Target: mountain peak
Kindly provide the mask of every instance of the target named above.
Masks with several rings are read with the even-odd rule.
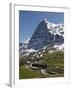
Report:
[[[27,53],[28,56],[31,52],[34,52],[42,49],[43,48],[49,47],[50,48],[51,46],[51,49],[54,45],[54,48],[59,48],[59,51],[61,47],[62,49],[62,46],[61,46],[64,42],[64,25],[62,24],[57,24],[49,22],[48,21],[47,19],[43,19],[38,25],[33,34],[32,37],[24,41],[24,44],[22,43],[19,44],[20,49],[19,47],[20,52],[24,55],[24,53]]]
[[[45,23],[47,25],[51,23],[47,20],[47,19],[43,19],[41,22]]]
[[[43,21],[47,23],[48,22],[47,19],[43,19]]]
[[[33,34],[30,40],[29,41],[29,45],[28,43],[29,48],[38,49],[45,47],[45,46],[50,44],[54,42],[59,43],[63,43],[64,40],[62,34],[61,33],[61,29],[64,29],[62,28],[61,28],[56,24],[48,22],[47,19],[43,19],[39,24]]]

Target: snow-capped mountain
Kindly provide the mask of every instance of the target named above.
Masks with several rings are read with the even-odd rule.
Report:
[[[62,24],[56,24],[48,22],[45,18],[44,20],[41,21],[35,30],[31,38],[27,40],[23,43],[20,43],[19,45],[19,49],[20,53],[25,54],[23,55],[28,55],[32,52],[39,52],[39,50],[46,48],[53,47],[51,48],[56,48],[58,50],[63,50],[64,48],[64,44],[63,46],[64,42],[64,25]]]
[[[60,44],[64,42],[64,38],[63,35],[64,37],[64,32],[63,27],[65,27],[61,24],[55,24],[48,22],[45,18],[44,20],[40,22],[32,36],[29,42],[29,43],[28,47],[31,48],[36,49],[40,49],[46,46],[47,45],[48,45],[54,42],[55,43],[56,43]]]

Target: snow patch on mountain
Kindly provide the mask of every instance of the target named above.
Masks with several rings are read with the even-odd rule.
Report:
[[[27,52],[31,52],[29,53],[33,52],[36,52],[36,50],[35,50],[31,48],[31,49],[24,50]]]
[[[58,50],[64,50],[64,44],[60,44],[62,45],[54,45],[53,47],[57,49]]]

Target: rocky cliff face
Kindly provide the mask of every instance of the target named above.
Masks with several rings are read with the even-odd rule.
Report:
[[[64,39],[62,33],[61,35],[61,31],[63,31],[63,26],[59,25],[61,26],[57,25],[55,25],[51,23],[49,23],[45,18],[44,20],[40,22],[32,36],[29,42],[28,47],[31,48],[36,49],[40,49],[46,46],[47,45],[48,45],[54,42],[55,43],[60,43],[60,44],[64,42]]]

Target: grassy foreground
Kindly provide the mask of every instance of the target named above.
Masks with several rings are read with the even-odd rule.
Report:
[[[55,66],[59,67],[64,68],[64,52],[60,51],[55,52],[50,54],[48,53],[44,53],[43,57],[42,58],[44,61],[41,63],[46,64],[49,66],[53,66],[57,67]]]
[[[37,69],[36,71],[32,69],[28,69],[23,66],[22,65],[19,69],[20,73],[19,71],[19,78],[22,79],[37,78],[45,77],[46,76],[39,71]]]
[[[64,69],[64,52],[58,51],[59,52],[50,53],[52,54],[48,53],[44,53],[43,57],[40,58],[43,60],[41,63],[41,64],[45,64],[52,67],[58,67],[62,69]],[[64,73],[59,73],[53,74],[47,73],[49,74],[45,75],[38,70],[34,70],[30,68],[29,69],[27,68],[23,65],[19,67],[19,78],[22,79],[36,78],[41,78],[54,77],[63,77],[64,75]]]

